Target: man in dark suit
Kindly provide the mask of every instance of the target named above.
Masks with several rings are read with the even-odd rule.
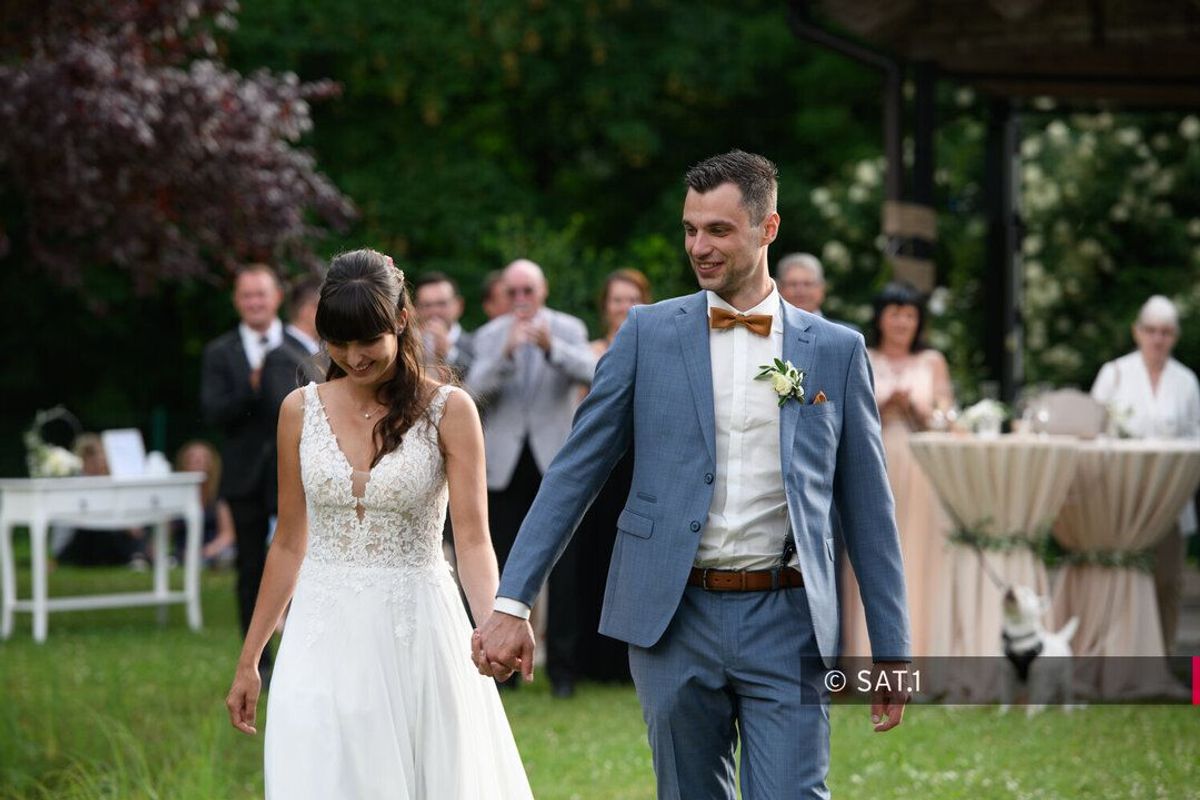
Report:
[[[240,269],[235,277],[233,303],[240,319],[239,325],[210,342],[203,351],[200,406],[206,422],[222,431],[221,453],[224,466],[219,495],[228,502],[234,521],[237,543],[237,594],[243,634],[249,625],[264,568],[271,507],[269,474],[275,431],[262,400],[263,365],[269,352],[283,344],[285,333],[277,314],[283,295],[275,272],[266,264],[252,264]],[[273,659],[266,650],[259,666],[265,677],[269,675]]]
[[[447,365],[459,380],[463,379],[468,371],[474,358],[472,335],[464,330],[459,322],[464,311],[465,305],[457,283],[447,274],[440,272],[428,272],[418,276],[413,286],[414,305],[419,318],[425,342],[426,354],[429,363]]]
[[[291,287],[286,305],[289,322],[285,325],[282,344],[267,354],[263,362],[260,393],[271,431],[277,430],[279,413],[282,402],[291,391],[310,382],[323,382],[329,365],[328,355],[321,350],[315,319],[322,280],[315,277],[300,279]],[[273,436],[270,443],[270,457],[266,473],[267,499],[272,515],[277,509],[277,453]]]
[[[263,363],[261,391],[268,412],[276,427],[281,403],[291,391],[310,382],[323,382],[329,362],[328,357],[321,350],[315,319],[321,284],[321,279],[310,277],[293,284],[288,297],[287,310],[289,322],[284,326],[284,337],[279,347],[269,352]]]

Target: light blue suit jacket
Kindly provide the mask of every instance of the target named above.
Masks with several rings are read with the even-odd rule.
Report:
[[[711,504],[716,463],[714,405],[706,294],[702,292],[632,309],[608,353],[600,360],[591,391],[577,412],[571,434],[548,470],[507,562],[497,595],[531,603],[614,465],[632,443],[636,451],[632,488],[620,517],[600,626],[601,633],[646,648],[657,642],[676,613]],[[791,399],[780,410],[781,463],[791,524],[818,646],[828,665],[838,655],[839,601],[836,590],[831,508],[836,503],[849,558],[859,581],[875,660],[904,660],[911,657],[905,586],[891,491],[887,479],[872,378],[862,335],[782,302],[784,325],[783,358],[805,372],[806,405]],[[812,399],[822,390],[829,402],[812,405]]]

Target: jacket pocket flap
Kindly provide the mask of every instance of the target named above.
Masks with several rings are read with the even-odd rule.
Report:
[[[642,538],[649,538],[652,534],[654,523],[652,519],[633,512],[625,508],[618,517],[617,526],[619,530]]]

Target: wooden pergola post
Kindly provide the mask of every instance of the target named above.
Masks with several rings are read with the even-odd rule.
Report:
[[[1020,188],[1019,121],[1008,98],[997,97],[990,101],[988,113],[984,180],[988,225],[985,275],[984,280],[986,316],[985,351],[989,374],[999,378],[1000,399],[1011,403],[1023,379],[1023,322],[1021,313],[1022,287],[1021,245],[1023,230],[1018,201]]]

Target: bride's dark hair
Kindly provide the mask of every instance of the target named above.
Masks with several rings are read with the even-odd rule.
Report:
[[[396,369],[392,378],[379,387],[376,400],[388,409],[386,415],[377,422],[372,432],[376,450],[370,466],[375,466],[383,456],[399,447],[405,434],[427,409],[434,385],[426,380],[423,362],[423,344],[418,328],[416,315],[406,286],[403,272],[394,265],[390,257],[371,249],[360,249],[335,256],[320,290],[315,322],[318,334],[326,342],[368,341],[384,333],[395,333],[397,337]],[[345,376],[346,372],[331,359],[326,381]],[[407,311],[407,323],[401,324],[402,311]]]

